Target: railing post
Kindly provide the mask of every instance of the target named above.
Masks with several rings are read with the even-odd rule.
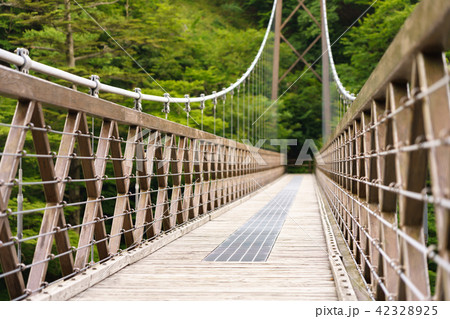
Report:
[[[273,60],[272,83],[272,100],[275,101],[278,97],[279,70],[280,50],[281,29],[282,11],[282,0],[278,0],[276,5],[275,22],[275,34],[274,39]]]
[[[331,134],[331,103],[330,94],[329,69],[330,67],[329,62],[327,43],[325,28],[324,14],[324,10],[326,10],[322,4],[322,0],[317,0],[321,2],[320,6],[321,14],[321,35],[322,61],[322,135],[324,144],[327,141]]]
[[[450,202],[450,145],[449,140],[450,130],[449,126],[450,120],[450,95],[448,87],[448,77],[449,76],[448,65],[444,53],[438,52],[434,53],[419,53],[417,57],[417,71],[419,92],[425,92],[438,82],[445,80],[447,84],[441,87],[425,96],[417,106],[422,108],[424,117],[424,129],[427,140],[439,140],[443,142],[435,147],[431,148],[428,153],[428,157],[430,165],[429,169],[432,183],[432,190],[433,196],[437,199],[434,205],[436,220],[436,225],[438,241],[438,254],[445,262],[450,263],[450,207],[442,205],[442,201]],[[441,300],[450,300],[450,274],[439,265],[437,271],[436,299]]]

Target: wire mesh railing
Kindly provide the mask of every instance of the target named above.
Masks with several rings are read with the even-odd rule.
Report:
[[[450,102],[448,64],[445,53],[449,48],[448,35],[450,16],[450,4],[446,1],[422,1],[408,19],[349,109],[344,115],[333,136],[321,151],[322,161],[317,163],[317,177],[323,193],[340,229],[372,298],[379,300],[450,300],[450,218]]]
[[[167,120],[170,116],[171,110],[171,104],[176,104],[182,112],[186,112],[186,125],[189,126],[194,124],[203,130],[239,141],[248,140],[255,144],[259,139],[277,138],[277,116],[276,107],[272,106],[270,94],[272,75],[273,22],[278,1],[274,0],[272,8],[265,32],[258,50],[246,71],[235,81],[228,86],[215,91],[202,93],[198,96],[192,96],[185,94],[183,98],[173,96],[145,71],[133,57],[83,8],[78,4],[85,14],[89,16],[139,67],[147,75],[165,92],[162,96],[146,94],[146,88],[125,89],[102,83],[101,76],[93,75],[87,78],[61,70],[34,60],[30,57],[27,48],[18,48],[15,53],[9,52],[0,48],[0,61],[13,65],[19,70],[27,73],[31,71],[36,75],[50,76],[67,82],[80,88],[88,88],[91,94],[98,97],[104,94],[114,95],[134,100],[135,107],[141,109],[146,102],[153,106],[157,102],[162,104],[162,112]],[[213,117],[213,125],[207,128],[203,121],[205,113]],[[193,110],[199,110],[201,119],[197,121],[189,114]],[[217,129],[218,125],[222,125],[222,130]]]
[[[250,193],[284,173],[283,154],[260,149],[146,114],[137,109],[131,109],[4,67],[0,65],[0,95],[18,100],[14,112],[4,114],[0,128],[1,132],[0,173],[0,258],[1,264],[0,283],[6,287],[12,300],[20,300],[41,290],[49,284],[70,278],[125,251],[133,249]],[[263,162],[251,155],[259,152]]]

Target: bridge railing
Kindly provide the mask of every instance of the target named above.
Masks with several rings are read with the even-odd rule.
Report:
[[[283,154],[258,149],[128,108],[4,67],[0,65],[0,95],[18,100],[12,120],[0,122],[0,255],[1,267],[0,280],[5,282],[11,299],[22,299],[53,282],[70,278],[99,263],[106,261],[122,252],[136,247],[252,192],[283,174]],[[2,119],[8,119],[8,108],[3,107]],[[31,228],[40,223],[40,232],[33,234]],[[257,152],[264,162],[252,155]]]
[[[424,0],[418,4],[414,12],[407,20],[352,105],[339,124],[334,134],[320,152],[323,161],[318,161],[317,177],[329,206],[339,226],[371,296],[379,300],[450,300],[450,103],[448,65],[444,52],[450,49],[450,3],[445,0]]]

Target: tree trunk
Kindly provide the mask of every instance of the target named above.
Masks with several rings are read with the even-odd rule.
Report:
[[[66,57],[68,65],[71,69],[75,67],[75,61],[74,44],[72,26],[71,21],[70,4],[70,0],[64,0],[65,8],[65,20],[67,23],[66,44]]]

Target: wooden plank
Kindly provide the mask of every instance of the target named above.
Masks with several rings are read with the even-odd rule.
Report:
[[[423,110],[425,131],[427,140],[435,140],[449,135],[450,112],[448,82],[447,85],[426,96],[421,103]],[[433,196],[440,198],[450,199],[450,166],[449,162],[450,154],[450,148],[448,144],[431,148],[428,153]],[[417,56],[418,78],[421,92],[427,91],[430,86],[448,75],[447,63],[443,54],[421,54]],[[440,257],[448,263],[450,262],[450,209],[438,204],[435,205],[436,223],[438,242],[438,249]],[[450,300],[450,273],[438,266],[438,278],[436,288],[436,296],[437,300]]]
[[[386,102],[378,101],[373,101],[372,110],[376,126],[375,131],[375,136],[376,152],[379,153],[386,151],[388,147],[393,147],[392,120],[381,122],[382,117],[386,114],[390,107],[390,103],[396,103],[395,99],[391,101],[391,97],[394,98],[391,94],[392,85],[390,85],[386,95]],[[380,188],[379,191],[379,203],[378,207],[382,218],[392,224],[397,226],[396,211],[397,199],[395,193],[386,191]],[[388,186],[395,182],[395,155],[377,156],[377,173],[379,181],[383,185]],[[382,299],[390,298],[395,300],[399,279],[395,270],[389,262],[384,258],[380,258],[379,263],[379,275],[384,278],[384,283],[388,291],[393,294],[390,296],[386,296]],[[395,260],[399,258],[397,233],[382,223],[380,236],[382,249],[387,253],[389,257]]]
[[[168,217],[169,211],[168,193],[167,191],[169,170],[172,151],[173,142],[174,138],[173,135],[167,134],[164,140],[159,143],[165,143],[156,149],[155,156],[157,160],[157,174],[158,186],[157,201],[155,211],[155,221],[154,228],[155,232],[154,235],[159,235],[162,229],[163,221]]]
[[[363,121],[363,129],[370,131],[364,134],[365,141],[364,146],[365,155],[369,155],[374,154],[376,146],[375,139],[375,130],[369,127],[375,122],[375,114],[372,108],[370,111],[367,111],[365,121]],[[370,260],[372,266],[371,279],[373,292],[377,294],[378,299],[384,299],[383,293],[379,286],[379,283],[374,273],[378,273],[378,268],[380,253],[372,241],[369,246]],[[366,169],[366,180],[371,183],[375,183],[380,179],[377,175],[377,158],[373,156],[365,159]],[[366,199],[370,209],[378,214],[377,207],[378,209],[378,189],[376,186],[366,185]],[[380,242],[380,222],[378,218],[372,214],[368,214],[369,225],[368,223],[368,231],[373,240]]]
[[[397,181],[401,189],[408,190],[420,193],[426,186],[427,160],[427,155],[425,149],[412,152],[401,152],[397,153],[395,162],[396,166]],[[424,127],[422,109],[419,105],[417,107],[407,108],[393,118],[393,129],[394,143],[398,147],[415,143],[418,137],[424,135]],[[425,256],[403,240],[400,240],[400,264],[404,266],[405,273],[425,296],[429,295],[427,263]],[[404,232],[424,245],[423,226],[423,202],[401,195],[399,197],[399,211],[400,227]],[[391,103],[392,112],[396,110],[401,105],[399,100],[407,96],[407,90],[406,85],[398,84],[392,84],[391,100],[396,103]],[[401,281],[399,285],[398,300],[417,300],[417,296],[409,289]],[[414,79],[413,84],[418,83]]]
[[[348,190],[350,185],[348,177],[349,175],[349,147],[348,140],[349,138],[347,130],[343,132],[342,139],[343,144],[342,149],[343,156],[341,159],[343,162],[343,172],[342,170],[343,178],[343,186],[344,190]],[[348,213],[349,208],[348,206],[349,200],[348,196],[345,196],[343,192],[342,195],[341,200],[343,204],[342,211],[343,220],[343,224],[347,226],[343,228],[344,236],[348,242],[351,238],[348,226],[350,221],[350,217]]]
[[[210,187],[210,182],[211,160],[211,149],[212,145],[209,143],[204,145],[203,154],[203,166],[202,171],[203,179],[201,187],[201,203],[202,203],[200,208],[201,214],[206,214],[208,211],[208,206]]]
[[[186,222],[190,218],[194,217],[193,200],[193,184],[194,178],[193,180],[194,162],[193,160],[194,156],[194,150],[197,146],[196,147],[197,140],[189,140],[189,143],[185,145],[187,145],[184,156],[185,162],[184,160],[185,183],[183,197],[183,205],[182,222]]]
[[[98,211],[96,220],[97,220],[94,227],[94,233],[99,259],[100,261],[104,261],[110,256],[109,252],[109,248],[107,239],[108,237],[104,220],[102,218],[104,218],[102,205],[98,205]]]
[[[81,116],[79,128],[80,135],[78,135],[78,143],[80,154],[83,158],[81,160],[83,174],[85,179],[92,179],[98,176],[95,170],[95,161],[89,158],[93,156],[94,152],[92,148],[92,139],[87,136],[90,134],[86,116],[83,112]],[[108,242],[105,240],[101,241],[106,237],[106,229],[104,220],[102,220],[103,214],[101,205],[98,205],[96,211],[97,212],[94,218],[98,220],[94,227],[94,235],[97,241],[98,239],[97,247],[100,260],[106,259],[109,255],[109,249]],[[101,192],[101,186],[99,186],[97,180],[91,180],[85,182],[87,194],[87,198],[95,199],[99,197]],[[95,209],[95,207],[88,209]]]
[[[234,201],[236,197],[236,149],[232,146],[229,150],[229,162],[230,160],[229,168],[230,172],[229,177],[229,199],[230,201]]]
[[[154,169],[156,149],[160,146],[160,133],[157,131],[155,131],[150,135],[148,148],[147,150],[150,161],[148,162],[148,166],[147,170],[154,176]],[[147,234],[147,238],[153,238],[156,232],[155,230],[155,226],[154,211],[152,211],[153,206],[152,205],[151,197],[150,196],[148,202],[149,208],[146,215],[146,222],[147,226],[145,232]]]
[[[70,112],[67,114],[64,132],[69,134],[62,135],[59,148],[57,160],[55,166],[52,158],[38,158],[38,163],[43,181],[51,181],[58,180],[62,181],[68,176],[71,160],[68,156],[73,153],[75,141],[75,136],[73,134],[78,128],[81,114],[78,112]],[[44,193],[46,198],[47,206],[53,206],[63,200],[66,183],[59,183],[57,184],[48,184],[44,185]],[[43,131],[32,131],[35,148],[37,154],[46,155],[51,154],[50,145],[47,132]],[[57,232],[54,236],[59,254],[69,251],[71,247],[67,230]],[[72,254],[66,254],[59,258],[62,273],[65,277],[73,272],[73,258]],[[44,233],[53,229],[57,226],[64,229],[66,225],[63,209],[57,209],[55,219],[48,229],[41,231]],[[42,107],[38,104],[36,107],[32,120],[36,127],[45,127],[44,117]]]
[[[347,164],[348,176],[351,178],[355,175],[356,169],[356,164],[354,158],[355,154],[354,143],[354,128],[349,126],[347,134],[348,139],[347,142],[347,147],[348,157]],[[347,210],[348,208],[347,224],[349,228],[348,233],[349,233],[348,238],[349,247],[355,247],[354,238],[356,230],[356,226],[353,220],[356,211],[352,197],[347,197]],[[351,194],[356,193],[356,182],[352,179],[348,179],[347,189]]]
[[[314,177],[310,175],[305,175],[287,219],[267,262],[263,263],[237,263],[203,262],[203,258],[276,195],[289,181],[291,177],[286,176],[229,212],[176,240],[136,263],[129,266],[76,296],[71,300],[132,300],[136,296],[145,300],[205,300],[212,298],[217,300],[232,299],[242,299],[246,300],[259,298],[289,300],[295,299],[306,300],[337,300],[335,285],[329,262],[327,250],[313,185]],[[264,172],[260,172],[252,177],[256,179],[264,177]],[[315,271],[311,273],[311,264],[315,264]],[[303,231],[297,224],[301,223]]]
[[[22,127],[29,124],[35,108],[35,102],[25,101],[20,100],[17,104],[11,125],[14,126],[10,128],[4,147],[3,152],[7,154],[18,154],[22,151],[26,136],[28,130]],[[6,183],[10,182],[16,176],[19,162],[16,156],[2,156],[0,163],[0,180]],[[0,189],[1,194],[0,203],[0,209],[2,213],[7,209],[10,195],[11,193],[11,188],[1,184]]]
[[[87,188],[87,201],[83,217],[83,226],[81,227],[78,247],[84,247],[78,249],[75,259],[74,268],[81,269],[85,267],[89,257],[91,248],[89,246],[93,239],[96,227],[96,223],[92,223],[97,218],[102,218],[101,209],[100,210],[101,202],[96,200],[101,196],[101,191],[103,182],[102,178],[106,168],[106,158],[109,153],[110,141],[110,137],[114,135],[113,131],[116,125],[114,121],[103,120],[101,129],[98,142],[95,160],[91,159],[82,162],[83,172],[86,179],[97,177],[99,179],[93,183],[86,182]],[[85,138],[79,138],[80,153],[85,154],[93,154],[94,152],[89,140]],[[81,130],[85,135],[87,132],[87,122],[84,116],[81,125]],[[101,250],[106,251],[105,246]],[[101,245],[106,245],[103,241]]]
[[[193,206],[193,214],[189,218],[194,218],[198,216],[201,212],[200,208],[201,204],[201,197],[203,176],[202,172],[203,164],[203,154],[205,145],[202,141],[198,141],[196,145],[196,149],[194,149],[194,167],[193,165],[194,172],[193,179],[194,177]]]
[[[35,102],[20,100],[17,104],[16,109],[11,124],[12,124],[7,137],[3,152],[9,154],[18,154],[23,148],[25,142],[27,130],[22,127],[30,123],[35,107]],[[0,220],[0,242],[5,243],[10,242],[12,236],[8,216],[4,213],[8,207],[8,203],[11,195],[11,187],[2,185],[0,187]],[[19,162],[18,157],[10,156],[2,156],[0,160],[0,180],[7,183],[14,179],[17,173]],[[18,264],[18,259],[15,246],[0,246],[0,260],[3,272],[7,272],[15,270]],[[24,293],[25,285],[22,272],[17,272],[5,277],[5,282],[10,298],[16,298],[20,296]]]
[[[216,165],[217,175],[216,173],[217,180],[215,185],[216,189],[215,200],[215,207],[221,207],[222,205],[223,181],[223,159],[222,161],[223,153],[223,147],[220,145],[216,145],[216,152],[217,156],[216,161],[217,161]]]
[[[370,245],[368,237],[364,233],[363,229],[360,229],[361,247],[363,251],[360,256],[361,265],[364,275],[366,282],[370,283],[372,275],[371,274],[369,265],[364,258],[364,256],[370,256]],[[370,143],[371,139],[370,133],[365,131],[370,124],[370,113],[365,112],[361,114],[361,132],[364,132],[361,137],[359,146],[360,156],[363,157],[370,148],[370,146],[366,146],[367,143]],[[371,163],[366,158],[362,158],[360,165],[359,170],[359,174],[363,175],[357,175],[361,178],[367,177],[370,173],[368,170]],[[359,207],[359,217],[360,223],[364,229],[368,229],[369,221],[369,215],[367,211],[363,207]],[[362,201],[367,201],[368,196],[368,186],[364,183],[360,183],[360,186],[358,194],[359,197],[363,196]],[[368,138],[365,136],[369,134]]]
[[[47,131],[39,130],[31,130],[33,141],[36,154],[46,156],[52,153],[47,133]],[[41,177],[43,182],[55,181],[56,178],[53,158],[47,157],[38,157],[37,160],[39,167]],[[43,184],[45,199],[47,203],[55,204],[59,203],[60,199],[58,195],[58,187],[56,183]],[[45,129],[46,127],[42,107],[38,102],[37,104],[31,120],[35,127]]]
[[[234,167],[234,148],[232,147],[228,147],[227,150],[226,160],[227,164],[227,185],[226,183],[227,189],[227,202],[229,202],[233,201],[233,187],[234,185],[233,181]]]
[[[132,213],[134,212],[131,208],[129,197],[127,195],[127,200],[125,213],[126,213],[123,217],[123,234],[125,241],[126,247],[128,247],[132,246],[135,241],[134,234],[134,229],[132,217]]]
[[[6,246],[0,245],[0,260],[3,272],[4,273],[16,270],[19,264],[16,249],[14,245]],[[12,299],[22,296],[24,294],[25,286],[23,276],[21,270],[4,277],[9,296]],[[2,216],[0,219],[0,241],[3,243],[7,243],[11,241],[12,235],[9,223],[6,216]]]
[[[74,134],[79,129],[82,113],[69,111],[66,118],[66,122],[64,128],[64,132],[69,134],[62,135],[59,147],[58,155],[64,156],[57,158],[55,165],[55,175],[63,180],[69,175],[71,160],[68,156],[73,153],[76,141],[76,136]],[[55,235],[55,240],[58,253],[68,252],[71,248],[68,232],[66,229],[62,231],[58,231]],[[69,254],[60,257],[60,263],[63,275],[66,276],[73,272],[73,254]],[[58,222],[57,226],[62,229],[67,227],[63,211],[61,211],[58,218]],[[66,186],[66,183],[58,183],[59,200],[63,200]]]
[[[86,188],[87,196],[95,198],[98,196],[97,185],[97,181],[93,180],[96,176],[94,162],[95,161],[88,157],[93,157],[94,151],[92,148],[92,139],[88,136],[90,134],[86,116],[85,114],[82,114],[80,122],[78,139],[77,139],[79,151],[82,158],[80,159],[84,178],[90,180],[85,182]]]
[[[143,239],[144,233],[149,226],[145,227],[144,224],[150,224],[153,220],[153,213],[151,207],[151,193],[150,195],[151,177],[153,171],[156,137],[155,133],[150,133],[146,152],[143,146],[137,145],[137,159],[145,159],[145,162],[138,166],[138,176],[142,176],[139,180],[141,194],[139,196],[139,200],[137,207],[134,237],[135,243],[140,243]],[[150,177],[143,178],[143,176],[148,176]]]
[[[43,181],[65,180],[69,173],[70,163],[71,159],[67,157],[73,153],[75,145],[75,133],[79,126],[81,118],[81,113],[68,112],[64,129],[67,134],[62,136],[58,153],[58,157],[55,166],[52,158],[44,157],[38,159],[41,176]],[[51,253],[54,238],[59,255],[71,251],[68,230],[58,231],[55,235],[51,234],[38,238],[33,258],[33,265],[31,268],[27,288],[33,290],[39,288],[44,281],[47,271],[48,261],[45,261]],[[61,228],[66,227],[63,208],[52,208],[62,202],[66,183],[48,184],[44,186],[44,191],[46,199],[46,207],[41,223],[40,234],[50,233],[55,230],[57,226]],[[35,149],[37,154],[47,155],[51,153],[49,139],[46,131],[37,130],[32,132]],[[59,259],[62,273],[65,277],[73,272],[73,256],[71,253],[63,255]],[[33,124],[38,128],[46,128],[43,111],[41,105],[37,104],[32,118]]]
[[[242,183],[243,181],[242,176],[243,172],[242,168],[243,154],[242,156],[243,151],[238,149],[237,152],[237,165],[236,169],[237,179],[237,197],[239,198],[243,196],[243,187]]]
[[[222,173],[221,192],[221,205],[225,205],[228,201],[227,202],[228,194],[227,189],[228,179],[227,181],[228,175],[228,164],[227,160],[228,152],[228,147],[224,146],[222,147],[221,160]]]
[[[172,183],[173,183],[171,200],[169,212],[169,216],[165,219],[167,229],[171,229],[175,227],[178,219],[178,223],[183,223],[182,212],[183,208],[182,187],[181,180],[182,182],[183,165],[186,143],[186,137],[179,137],[178,147],[173,147],[171,151],[171,161]]]
[[[130,185],[130,178],[124,178],[122,183],[117,183],[117,194],[118,198],[116,200],[112,225],[110,235],[109,247],[110,253],[115,253],[119,250],[122,237],[120,234],[123,232],[127,246],[131,245],[134,242],[133,233],[129,231],[132,227],[129,198],[128,194]],[[121,144],[111,144],[111,154],[116,157],[124,160],[119,160],[120,166],[116,164],[114,173],[116,177],[128,177],[132,174],[133,166],[133,162],[136,152],[136,143],[139,139],[140,128],[135,126],[130,126],[128,130],[127,143],[126,143],[124,155],[122,157]],[[117,126],[114,130],[113,134],[118,136],[118,129]]]
[[[218,159],[217,150],[217,145],[212,144],[211,147],[210,168],[210,180],[211,178],[210,186],[208,194],[208,205],[207,209],[208,211],[212,211],[214,210],[216,206],[217,182],[217,157]]]

